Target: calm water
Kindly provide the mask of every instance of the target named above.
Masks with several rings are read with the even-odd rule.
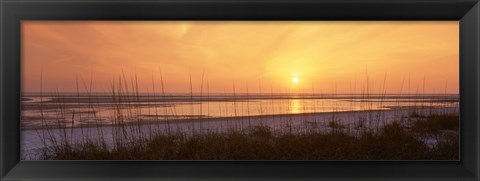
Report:
[[[39,127],[43,124],[48,125],[63,125],[68,127],[92,124],[112,124],[116,118],[128,121],[173,121],[196,118],[234,117],[241,116],[249,116],[310,113],[374,110],[406,109],[416,107],[458,107],[458,95],[330,95],[326,94],[320,95],[287,95],[283,94],[271,95],[262,94],[242,95],[232,95],[220,94],[204,96],[194,95],[168,94],[164,96],[141,95],[129,95],[115,96],[103,94],[71,94],[67,93],[59,94],[40,94],[29,93],[22,96],[22,128],[34,128]]]

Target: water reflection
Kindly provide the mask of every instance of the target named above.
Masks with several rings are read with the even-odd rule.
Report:
[[[68,126],[76,126],[82,124],[89,124],[92,120],[106,124],[113,123],[116,117],[120,115],[126,117],[125,121],[134,121],[140,119],[144,121],[178,120],[202,117],[207,117],[211,118],[220,117],[249,116],[287,114],[296,114],[322,112],[333,112],[371,110],[408,109],[427,106],[436,107],[458,107],[458,99],[455,97],[448,99],[440,95],[436,97],[432,97],[427,100],[422,98],[398,97],[393,96],[382,99],[369,99],[367,100],[360,96],[347,99],[304,99],[297,97],[272,99],[270,98],[235,101],[223,97],[217,98],[220,101],[198,101],[194,102],[182,101],[173,102],[151,101],[149,97],[141,97],[145,100],[118,103],[113,101],[110,103],[108,97],[103,97],[99,96],[94,98],[104,102],[91,104],[89,97],[70,97],[67,102],[54,102],[54,100],[60,98],[52,97],[43,98],[44,101],[40,104],[40,97],[24,97],[22,104],[22,127],[34,127],[44,124],[44,122],[55,124],[62,122],[68,124]]]
[[[290,113],[295,114],[302,113],[301,107],[302,105],[300,100],[298,99],[293,99],[291,100],[290,101],[290,111],[291,109]]]

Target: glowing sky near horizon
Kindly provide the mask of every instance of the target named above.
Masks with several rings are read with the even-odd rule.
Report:
[[[459,93],[459,25],[458,21],[413,22],[403,21],[389,22],[385,21],[343,22],[322,21],[316,22],[166,22],[159,21],[140,22],[74,21],[22,21],[22,92],[40,92],[40,81],[42,76],[42,91],[75,92],[77,87],[76,76],[80,81],[80,89],[84,91],[83,81],[89,84],[92,77],[93,92],[110,92],[112,80],[118,80],[122,73],[130,80],[136,73],[140,92],[152,92],[154,80],[158,93],[160,82],[160,69],[164,78],[165,92],[190,92],[190,73],[192,78],[194,92],[200,91],[202,75],[204,75],[203,92],[208,81],[209,92],[231,92],[234,85],[237,92],[259,92],[293,92],[297,91],[310,92],[360,93],[365,92],[367,83],[371,93]]]

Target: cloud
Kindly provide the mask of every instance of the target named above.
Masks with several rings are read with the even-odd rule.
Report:
[[[373,82],[381,82],[388,71],[389,92],[398,91],[398,86],[406,75],[413,75],[412,83],[419,84],[423,79],[423,75],[429,76],[429,91],[439,90],[447,80],[452,86],[449,91],[458,93],[458,22],[187,22],[165,21],[149,22],[61,21],[22,21],[23,38],[22,47],[22,75],[24,91],[39,91],[39,74],[45,74],[44,89],[54,89],[60,87],[67,91],[75,90],[75,77],[79,75],[85,77],[92,75],[101,89],[108,89],[112,78],[121,74],[122,69],[130,75],[138,73],[143,91],[150,87],[152,74],[157,77],[160,68],[169,85],[169,91],[184,91],[188,86],[190,72],[199,85],[198,77],[204,72],[208,74],[213,91],[223,92],[224,87],[231,87],[232,81],[241,82],[265,82],[279,89],[292,86],[290,80],[293,75],[300,76],[304,83],[314,81],[324,87],[331,87],[335,84],[348,84],[368,70]],[[343,87],[339,92],[350,91]]]

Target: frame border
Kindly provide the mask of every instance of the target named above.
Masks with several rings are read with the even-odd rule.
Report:
[[[117,0],[0,0],[0,176],[0,180],[70,179],[74,180],[109,179],[143,180],[156,179],[193,180],[331,180],[456,180],[480,180],[479,107],[480,76],[480,50],[480,3],[476,0],[391,0],[387,2],[379,0],[246,0]],[[242,20],[258,21],[263,20],[284,21],[299,20],[304,21],[325,20],[460,20],[460,82],[461,144],[460,161],[20,161],[20,135],[19,131],[20,101],[20,26],[21,20]]]

